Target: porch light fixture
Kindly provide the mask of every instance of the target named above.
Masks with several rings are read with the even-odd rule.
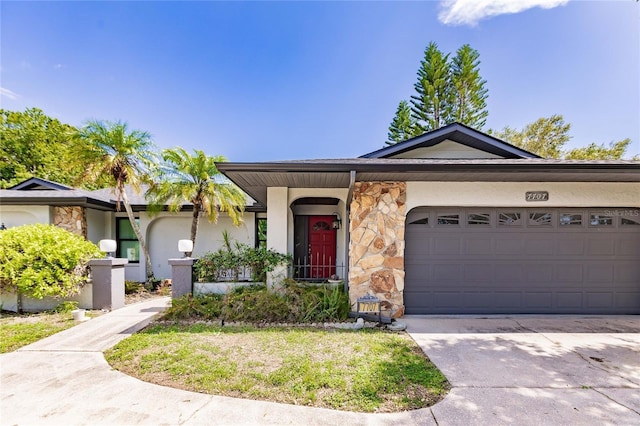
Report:
[[[332,224],[332,228],[338,230],[336,229],[340,229],[341,225],[341,218],[339,214],[340,213],[334,212],[335,213],[331,213],[336,216],[334,220],[333,218]]]
[[[1,223],[0,226],[0,231],[6,230],[7,228],[4,223]]]
[[[191,240],[184,239],[178,241],[178,251],[182,253],[185,258],[189,257],[191,253],[193,250],[193,241]]]
[[[117,242],[114,240],[108,239],[104,239],[99,241],[99,249],[107,254],[107,258],[112,258],[117,248]]]

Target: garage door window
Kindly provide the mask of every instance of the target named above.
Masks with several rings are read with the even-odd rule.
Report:
[[[640,217],[621,217],[621,225],[623,226],[627,226],[631,225],[632,226],[636,226],[640,225]]]
[[[459,216],[458,214],[438,214],[437,219],[437,224],[440,225],[459,225],[460,221]]]
[[[470,213],[469,215],[468,213],[467,224],[469,225],[473,225],[490,226],[491,224],[491,214],[489,213]]]
[[[613,226],[613,217],[611,216],[604,215],[597,213],[591,213],[590,216],[590,225],[595,226]]]
[[[552,226],[552,213],[548,212],[530,212],[529,215],[529,226]]]
[[[582,224],[582,214],[568,213],[560,213],[560,218],[559,222],[561,226],[581,226]]]
[[[521,213],[517,212],[500,212],[498,216],[498,225],[503,226],[522,226],[522,217]]]

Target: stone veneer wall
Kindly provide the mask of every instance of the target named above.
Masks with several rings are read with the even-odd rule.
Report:
[[[382,307],[383,313],[396,318],[404,315],[403,291],[404,287],[404,264],[406,201],[406,182],[356,182],[350,208],[349,285],[350,299],[355,308],[356,299],[368,294],[373,295],[383,300]]]
[[[53,224],[75,234],[83,236],[85,239],[87,236],[87,226],[86,211],[83,207],[75,206],[71,206],[67,207],[54,207],[54,217]]]

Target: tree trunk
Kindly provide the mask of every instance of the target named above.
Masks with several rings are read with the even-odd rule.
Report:
[[[22,314],[23,312],[23,292],[17,289],[16,291],[17,295],[16,306],[16,311],[18,314]]]
[[[199,222],[200,210],[198,206],[194,205],[193,210],[192,218],[191,233],[191,239],[195,248],[196,241],[198,224]],[[191,256],[191,253],[188,253],[188,256]]]
[[[136,223],[134,215],[127,196],[125,191],[123,189],[121,193],[124,205],[133,230],[140,244],[141,249],[145,258],[146,272],[146,281],[147,285],[151,285],[154,278],[153,270],[149,252],[146,245],[138,224]]]

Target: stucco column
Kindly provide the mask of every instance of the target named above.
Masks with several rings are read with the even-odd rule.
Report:
[[[193,263],[198,259],[190,258],[178,258],[176,259],[169,259],[168,262],[172,270],[172,298],[174,299],[193,292]]]
[[[125,271],[124,266],[128,263],[128,259],[114,258],[106,258],[102,259],[93,259],[88,262],[91,269],[93,296],[93,309],[107,309],[112,310],[124,307],[125,303],[125,289],[124,285],[125,279]]]
[[[269,187],[267,190],[267,248],[285,254],[287,253],[288,219],[288,187]],[[279,267],[267,275],[267,284],[270,288],[288,275],[285,267]]]

